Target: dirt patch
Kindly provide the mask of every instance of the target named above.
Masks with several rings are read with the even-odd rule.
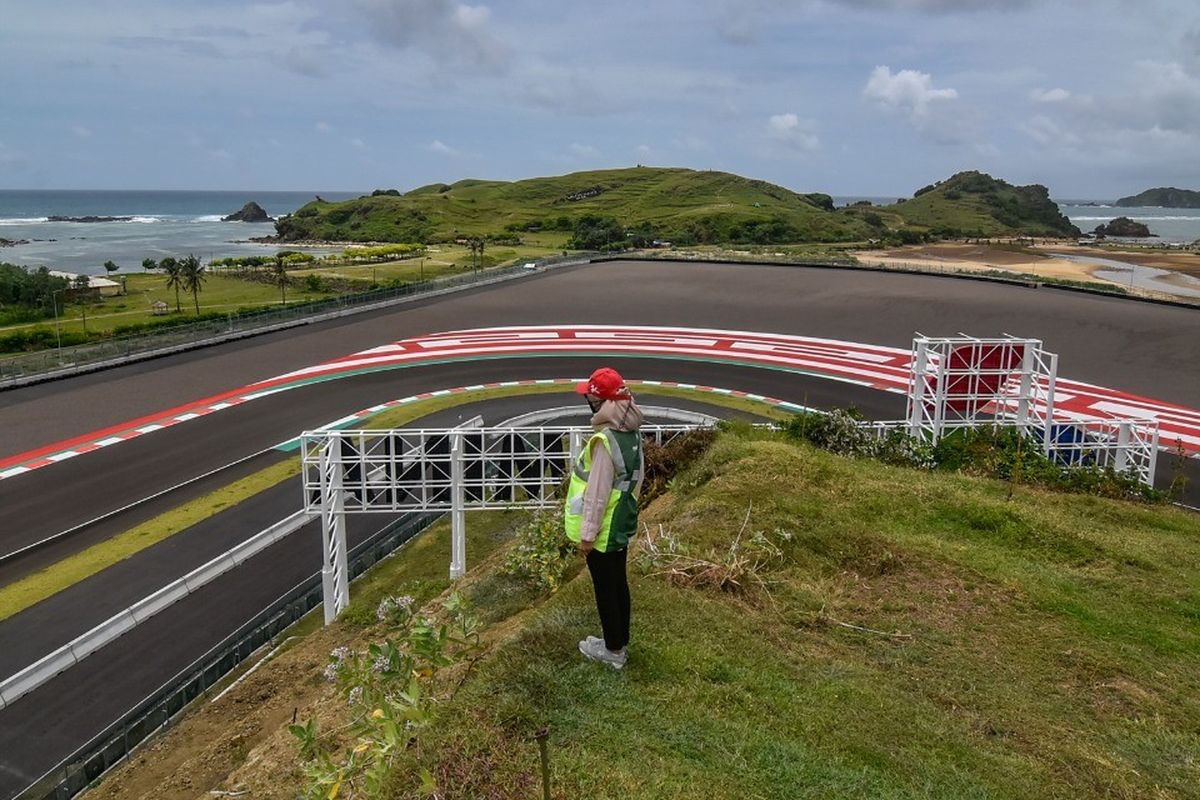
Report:
[[[1040,249],[1051,254],[1087,255],[1149,267],[1175,271],[1200,278],[1200,251],[1182,251],[1168,252],[1152,250],[1116,250],[1074,247],[1045,247]]]
[[[989,245],[940,243],[882,250],[862,251],[856,254],[861,263],[897,267],[912,267],[932,271],[978,271],[999,270],[1048,278],[1078,281],[1101,281],[1092,274],[1098,267],[1049,256],[1026,248],[1007,248]]]

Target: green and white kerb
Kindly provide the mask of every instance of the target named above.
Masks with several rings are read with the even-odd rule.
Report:
[[[637,531],[638,505],[634,491],[642,479],[644,468],[641,435],[637,432],[614,431],[606,428],[594,434],[586,443],[575,464],[569,485],[564,515],[567,539],[577,544],[581,541],[584,496],[591,470],[593,446],[600,442],[614,463],[614,477],[603,520],[594,545],[598,552],[609,552],[624,549]]]

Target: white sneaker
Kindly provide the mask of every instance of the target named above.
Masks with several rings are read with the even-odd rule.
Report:
[[[627,659],[626,653],[615,653],[607,649],[602,640],[590,636],[579,642],[579,650],[586,657],[591,660],[607,664],[615,669],[622,669]]]
[[[604,646],[604,638],[589,635],[586,636],[584,641],[590,644]],[[627,656],[628,652],[628,645],[620,651],[622,654]]]

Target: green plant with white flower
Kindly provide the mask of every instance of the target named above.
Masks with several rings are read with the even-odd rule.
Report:
[[[350,719],[345,726],[324,736],[318,731],[315,721],[288,727],[297,740],[307,782],[305,796],[313,798],[380,798],[398,760],[408,753],[420,761],[420,733],[434,719],[437,704],[447,692],[439,692],[438,676],[446,669],[463,663],[463,674],[448,694],[458,690],[482,653],[479,623],[465,598],[456,592],[444,602],[445,622],[415,615],[415,604],[411,597],[386,598],[377,609],[377,616],[389,626],[391,635],[359,652],[343,646],[331,651],[324,677],[337,684],[349,707]],[[437,787],[428,770],[421,770],[419,791],[432,795]]]

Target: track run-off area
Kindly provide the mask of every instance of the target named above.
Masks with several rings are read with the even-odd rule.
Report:
[[[677,359],[775,369],[903,394],[908,385],[911,356],[910,350],[852,342],[759,332],[646,326],[560,325],[476,329],[444,332],[397,341],[318,364],[148,416],[0,460],[1,480],[268,396],[311,384],[370,372],[450,362],[519,357],[639,357]],[[1200,410],[1059,377],[1055,393],[1055,417],[1064,421],[1092,417],[1158,420],[1163,449],[1200,453]],[[498,387],[498,382],[479,386]]]
[[[873,419],[902,417],[913,334],[1034,337],[1060,356],[1055,411],[1062,415],[1158,419],[1162,446],[1200,452],[1200,311],[1050,289],[997,285],[953,278],[827,269],[697,263],[613,262],[549,270],[518,281],[222,345],[103,372],[0,393],[0,554],[69,528],[358,412],[403,398],[587,374],[607,362],[650,393],[655,382],[712,387],[819,409],[853,405]],[[0,712],[0,774],[0,789],[15,786],[83,742],[279,594],[265,579],[291,558],[299,573],[320,564],[317,533],[309,528],[295,534],[200,597],[184,602]],[[299,507],[299,487],[284,486],[223,512],[221,521],[192,536],[186,530],[0,623],[0,637],[13,642],[67,639],[89,613],[107,616]],[[0,573],[0,586],[81,546],[104,541],[185,497],[222,486],[213,478],[72,535],[72,544],[39,549],[20,570]]]

